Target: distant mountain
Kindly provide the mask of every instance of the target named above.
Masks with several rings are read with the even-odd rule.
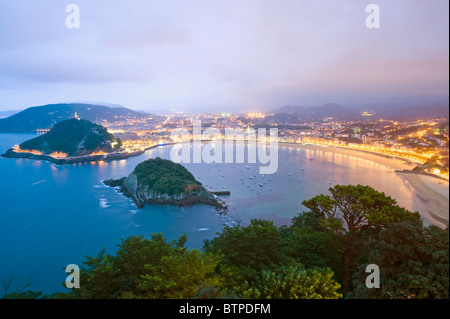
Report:
[[[270,115],[265,117],[264,122],[267,124],[281,123],[284,124],[297,124],[299,121],[299,116],[294,115],[286,113],[276,113],[272,115]]]
[[[110,107],[102,105],[85,104],[77,103],[70,103],[68,104],[52,104],[41,106],[31,107],[24,110],[7,118],[0,119],[0,132],[34,132],[38,129],[50,129],[54,124],[74,117],[76,112],[79,118],[88,120],[100,124],[107,122],[111,123],[121,119],[146,118],[149,114],[141,112],[137,112],[123,107]]]
[[[307,119],[311,119],[318,120],[323,119],[329,117],[340,120],[350,120],[359,118],[360,112],[350,108],[345,107],[341,105],[333,103],[329,103],[319,106],[306,107],[298,106],[284,106],[273,111],[272,110],[272,114],[283,113]]]
[[[21,112],[21,110],[9,110],[5,111],[0,111],[0,119],[3,118],[5,118],[17,113]]]
[[[109,153],[119,149],[122,143],[120,139],[116,139],[112,134],[108,133],[105,127],[93,123],[87,120],[82,119],[78,120],[74,118],[57,123],[48,133],[26,141],[19,145],[20,149],[25,150],[37,150],[47,155],[54,152],[65,153],[69,156],[77,156],[88,155],[92,153],[101,151]]]
[[[401,119],[421,117],[436,118],[449,118],[449,106],[440,104],[435,104],[431,105],[415,106],[396,108],[394,108],[387,110],[379,111],[379,115],[385,118],[396,119]]]

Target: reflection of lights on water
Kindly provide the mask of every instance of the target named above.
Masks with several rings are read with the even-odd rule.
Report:
[[[42,165],[42,161],[38,160],[34,161],[32,163],[33,168],[34,167],[41,167]]]
[[[107,166],[107,162],[105,161],[98,161],[98,163],[99,167],[103,168]]]

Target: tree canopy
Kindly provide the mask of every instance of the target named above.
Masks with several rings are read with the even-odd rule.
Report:
[[[248,226],[241,226],[240,224],[233,226],[225,226],[222,232],[214,239],[205,241],[204,248],[207,253],[219,254],[223,254],[223,258],[221,264],[236,269],[238,274],[245,280],[251,280],[255,278],[262,269],[268,269],[288,261],[288,257],[284,254],[281,234],[278,228],[274,225],[272,221],[252,219]]]
[[[116,139],[112,134],[108,133],[106,128],[102,126],[83,119],[78,120],[74,118],[57,123],[54,126],[49,132],[27,141],[20,144],[19,147],[24,150],[38,150],[46,154],[50,154],[54,152],[60,152],[65,153],[69,156],[87,155],[93,152],[98,151],[111,152],[117,150],[121,147],[122,143],[121,139]]]
[[[190,250],[185,247],[187,238],[184,234],[179,239],[169,242],[160,234],[152,234],[150,239],[139,236],[132,236],[122,241],[115,256],[105,254],[105,250],[101,251],[97,257],[87,257],[80,269],[80,277],[82,281],[79,289],[74,289],[68,297],[75,298],[100,299],[111,298],[145,298],[150,299],[173,298],[191,298],[196,294],[200,284],[208,284],[215,283],[216,277],[214,270],[218,263],[218,258],[212,255],[208,255],[197,249]]]
[[[371,238],[366,244],[366,248],[369,252],[367,259],[369,263],[378,265],[380,272],[380,289],[368,289],[365,284],[366,273],[365,268],[367,263],[363,263],[354,277],[355,289],[348,296],[354,298],[403,299],[417,299],[428,298],[449,299],[449,234],[448,229],[442,229],[433,225],[426,227],[419,221],[406,221],[398,223],[392,223],[382,230],[376,238]]]
[[[339,292],[340,284],[335,281],[333,272],[329,269],[313,268],[315,269],[307,269],[300,265],[293,265],[289,266],[281,266],[274,270],[263,270],[255,282],[251,285],[248,284],[242,288],[242,298],[271,299],[335,299],[342,298],[342,294]]]
[[[381,229],[392,223],[407,220],[416,220],[420,218],[420,213],[412,213],[396,205],[396,200],[368,186],[358,185],[337,185],[328,189],[332,195],[318,195],[309,200],[303,201],[303,205],[307,207],[321,219],[321,224],[329,233],[332,238],[336,238],[344,257],[343,268],[343,287],[344,293],[348,293],[351,274],[357,260],[361,254],[361,247],[370,236],[375,234]]]
[[[137,176],[139,185],[148,187],[153,191],[160,194],[166,194],[173,195],[182,193],[186,193],[202,189],[201,185],[185,167],[177,163],[157,157],[157,158],[147,160],[137,165],[133,172]]]

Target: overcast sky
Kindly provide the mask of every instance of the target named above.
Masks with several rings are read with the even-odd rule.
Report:
[[[73,101],[97,101],[120,104],[130,108],[149,111],[175,109],[196,110],[200,108],[215,110],[264,110],[286,105],[317,105],[332,102],[350,106],[393,105],[427,103],[448,103],[449,69],[449,0],[367,0],[149,0],[117,1],[82,0],[57,1],[53,0],[28,1],[0,0],[0,110],[22,109],[30,106]],[[367,29],[365,7],[372,2],[380,7],[380,29]],[[66,6],[73,3],[80,7],[80,29],[66,28]]]

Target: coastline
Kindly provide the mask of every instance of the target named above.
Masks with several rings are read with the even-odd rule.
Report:
[[[12,150],[13,149],[8,149],[5,153],[0,155],[5,158],[20,159],[18,158],[37,160],[42,160],[50,162],[59,165],[88,162],[108,161],[115,160],[119,160],[140,155],[146,151],[138,151],[126,153],[109,153],[102,155],[91,155],[81,156],[62,158],[57,158],[47,155],[40,155],[29,153],[23,152],[19,153]]]
[[[423,174],[419,174],[411,171],[416,165],[412,163],[407,163],[405,159],[394,158],[386,155],[338,147],[309,144],[301,144],[286,142],[279,142],[279,147],[293,147],[318,151],[337,153],[371,161],[385,166],[390,169],[402,179],[406,187],[410,190],[414,197],[418,198],[423,204],[424,209],[420,211],[422,218],[431,224],[441,227],[446,227],[449,223],[449,199],[448,195],[449,187],[449,182],[441,178]],[[143,150],[127,153],[113,153],[102,155],[98,155],[58,159],[45,155],[37,155],[29,153],[16,153],[11,151],[8,157],[9,150],[0,156],[7,158],[24,158],[51,161],[50,162],[61,165],[81,162],[104,161],[118,160],[140,155],[151,149],[161,146],[175,144],[173,143],[168,143],[163,145],[154,145]]]
[[[415,167],[416,165],[412,163],[407,164],[405,159],[400,159],[387,156],[389,155],[380,154],[358,150],[338,147],[332,146],[326,146],[310,144],[301,144],[295,143],[283,142],[278,145],[286,145],[298,147],[304,149],[316,150],[332,152],[356,157],[372,161],[386,166],[392,169],[397,170],[409,170]]]
[[[191,207],[198,204],[205,204],[213,207],[221,214],[226,214],[228,207],[227,209],[226,203],[212,192],[207,190],[202,187],[202,191],[196,193],[191,195],[184,193],[180,195],[157,194],[157,197],[152,198],[148,197],[143,199],[139,196],[137,192],[130,189],[126,182],[127,177],[123,177],[119,179],[110,179],[101,181],[103,184],[109,187],[118,188],[118,191],[124,195],[124,196],[132,199],[138,209],[142,208],[147,204],[151,204],[164,206]]]
[[[63,158],[56,158],[49,155],[39,155],[31,153],[23,152],[16,152],[11,148],[7,150],[4,154],[0,154],[1,157],[8,158],[18,159],[18,158],[38,160],[42,160],[50,162],[59,165],[78,163],[89,162],[109,161],[114,160],[120,160],[132,157],[138,156],[144,153],[148,150],[162,146],[171,145],[175,143],[166,143],[164,144],[158,144],[147,147],[144,149],[131,152],[121,152],[109,153],[102,155],[91,155],[79,156]]]
[[[390,158],[381,154],[378,154],[349,149],[345,149],[337,147],[323,146],[308,144],[284,143],[279,143],[279,145],[294,146],[300,148],[328,152],[332,152],[360,158],[372,161],[390,168],[394,170],[397,175],[401,177],[406,186],[410,189],[414,196],[420,199],[428,210],[420,212],[422,218],[426,218],[430,224],[445,228],[449,223],[449,198],[448,194],[449,188],[449,182],[441,178],[428,175],[409,172],[415,165],[406,163],[406,160],[402,160],[395,158]]]

